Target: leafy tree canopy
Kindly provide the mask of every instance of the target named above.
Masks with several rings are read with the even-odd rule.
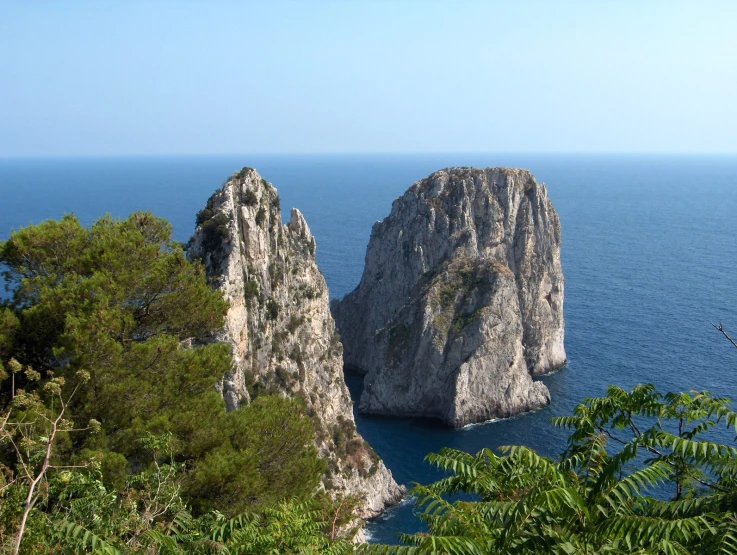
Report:
[[[110,529],[103,529],[100,538],[115,536],[135,514],[146,515],[138,531],[172,521],[179,510],[193,510],[196,516],[218,509],[226,518],[289,498],[305,499],[315,491],[324,467],[313,446],[315,431],[298,401],[263,395],[250,405],[228,413],[215,385],[231,370],[232,362],[228,345],[210,339],[222,327],[227,305],[220,293],[209,288],[202,265],[188,262],[179,244],[171,239],[171,225],[149,213],[135,213],[122,221],[105,216],[86,229],[73,215],[16,230],[0,247],[0,266],[9,296],[0,310],[0,536],[13,538],[27,515],[30,531],[74,515],[83,498],[101,501],[108,495],[116,501],[108,507]],[[152,488],[160,498],[164,490],[151,484],[150,475],[170,484],[171,498],[153,513],[148,509]],[[147,438],[166,438],[169,474],[161,479],[162,464]],[[100,495],[90,495],[90,488],[100,488]]]
[[[540,456],[527,447],[503,447],[501,456],[486,448],[474,455],[451,449],[427,456],[427,461],[448,473],[448,477],[428,486],[417,486],[414,490],[430,533],[403,536],[404,546],[366,546],[368,553],[521,554],[737,554],[737,448],[715,441],[715,428],[722,426],[721,437],[732,435],[737,428],[737,414],[729,408],[729,401],[703,393],[658,394],[651,385],[640,385],[629,391],[612,386],[605,397],[588,399],[576,407],[572,416],[554,419],[555,425],[570,430],[568,447],[557,460]],[[448,495],[460,494],[463,500],[449,501]]]

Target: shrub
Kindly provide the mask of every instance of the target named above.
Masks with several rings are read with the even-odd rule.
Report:
[[[206,203],[206,207],[202,210],[197,213],[196,218],[196,225],[198,226],[202,224],[206,221],[212,218],[215,213],[215,198],[219,192],[217,191],[208,198]]]
[[[471,313],[466,315],[456,314],[451,323],[450,329],[454,332],[458,333],[462,330],[468,325],[477,320],[481,313],[482,309],[479,309]]]
[[[357,453],[362,446],[363,442],[358,438],[354,438],[347,442],[346,451],[349,455],[353,455]]]
[[[272,288],[275,288],[279,281],[283,280],[284,274],[283,269],[280,263],[274,262],[269,267],[269,273],[270,281]]]
[[[252,298],[256,297],[259,293],[259,287],[258,283],[255,279],[251,278],[245,283],[244,290],[244,295],[246,299]]]
[[[213,217],[213,213],[212,209],[208,208],[204,208],[204,209],[198,212],[196,216],[196,225],[198,226],[202,224]]]
[[[715,398],[707,392],[658,394],[652,385],[637,385],[630,392],[610,385],[606,397],[587,399],[573,410],[573,415],[553,419],[554,425],[569,431],[567,448],[556,458],[547,458],[524,446],[502,447],[499,454],[486,448],[473,455],[453,449],[443,449],[437,454],[431,454],[425,459],[447,475],[438,482],[412,490],[430,532],[402,536],[416,554],[438,553],[437,546],[442,544],[444,553],[502,553],[506,554],[573,553],[703,554],[734,553],[737,537],[734,508],[737,451],[733,444],[715,443],[716,425],[727,427],[726,434],[733,435],[737,418],[728,399]],[[407,553],[406,548],[373,545],[363,553]],[[447,495],[467,494],[450,502]]]
[[[405,324],[401,323],[390,329],[389,334],[387,351],[385,357],[385,362],[388,364],[398,364],[402,359],[404,350],[406,349],[410,339],[410,330]]]
[[[265,220],[266,212],[265,210],[262,206],[258,211],[256,215],[255,221],[257,225],[261,226],[264,222]]]
[[[258,200],[256,195],[252,190],[247,190],[241,194],[241,201],[244,205],[251,206],[255,205]]]
[[[294,346],[289,356],[293,360],[299,364],[303,362],[303,358],[299,348],[296,344]]]
[[[276,356],[279,361],[283,360],[283,355],[281,349],[281,345],[278,337],[276,336],[272,338],[271,348],[273,356]]]
[[[269,299],[266,304],[267,317],[271,320],[275,320],[278,316],[280,308],[278,304],[273,299]]]
[[[290,381],[292,381],[290,378],[290,373],[284,368],[278,365],[275,370],[276,377],[280,381],[285,385],[289,385]]]
[[[203,235],[203,239],[202,243],[204,248],[211,253],[221,249],[223,243],[230,239],[230,234],[228,228],[229,218],[224,214],[220,213],[201,223],[201,228]]]
[[[339,427],[334,428],[332,437],[334,443],[340,452],[342,450],[341,448],[345,439],[344,431]]]
[[[303,324],[305,320],[304,316],[300,316],[292,315],[287,325],[287,329],[290,333],[294,333],[299,326]]]
[[[235,174],[235,176],[242,179],[243,178],[249,173],[253,171],[254,171],[254,169],[250,167],[243,167],[240,171]]]

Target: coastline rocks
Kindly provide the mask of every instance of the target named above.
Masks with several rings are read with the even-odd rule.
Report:
[[[328,305],[328,289],[315,261],[315,241],[302,214],[294,208],[288,224],[282,225],[280,203],[276,190],[253,169],[245,168],[232,176],[209,200],[206,207],[197,216],[197,227],[187,249],[189,258],[202,260],[213,285],[221,290],[230,303],[225,325],[217,340],[230,342],[234,368],[220,383],[219,388],[230,410],[250,401],[250,392],[259,390],[303,399],[318,429],[316,446],[329,467],[323,483],[327,489],[361,497],[360,517],[367,518],[378,516],[386,507],[399,501],[404,493],[378,456],[356,431],[350,396],[343,375],[342,347]]]
[[[331,306],[343,341],[346,367],[366,374],[359,409],[366,413],[434,417],[454,427],[538,409],[551,400],[545,385],[531,378],[565,365],[563,308],[563,277],[560,262],[560,223],[544,187],[526,170],[501,168],[455,168],[438,171],[411,186],[404,195],[393,202],[391,215],[374,225],[367,251],[365,268],[358,288]]]

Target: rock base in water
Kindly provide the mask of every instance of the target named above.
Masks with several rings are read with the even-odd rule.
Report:
[[[434,417],[456,427],[537,409],[551,401],[545,385],[531,378],[562,366],[566,359],[563,344],[563,277],[560,262],[560,223],[544,188],[526,170],[453,168],[435,173],[417,183],[393,203],[391,214],[373,227],[363,275],[358,287],[332,308],[343,340],[345,364],[366,374],[359,410],[366,413]]]

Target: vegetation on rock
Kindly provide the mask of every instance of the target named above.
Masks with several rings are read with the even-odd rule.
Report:
[[[167,222],[148,213],[135,213],[121,222],[105,216],[86,229],[72,216],[21,229],[0,245],[0,267],[10,295],[0,306],[0,550],[15,553],[290,553],[577,554],[737,554],[737,449],[730,443],[737,428],[737,415],[727,399],[700,392],[659,394],[652,385],[639,385],[629,391],[612,386],[604,397],[586,399],[568,416],[553,419],[555,425],[569,431],[568,445],[558,458],[544,457],[521,445],[469,454],[448,448],[426,459],[448,475],[435,483],[413,489],[429,532],[404,536],[402,546],[350,544],[357,498],[332,499],[318,489],[327,464],[317,456],[314,438],[329,435],[348,471],[356,467],[362,477],[376,472],[379,457],[357,435],[353,421],[339,416],[332,429],[321,429],[316,414],[301,401],[268,394],[275,378],[288,384],[298,377],[278,366],[268,382],[247,374],[252,402],[228,413],[215,385],[233,364],[227,345],[208,341],[222,326],[227,304],[207,283],[201,263],[188,263]],[[476,274],[459,274],[465,296],[481,286]],[[398,348],[410,331],[399,324],[389,338]],[[292,316],[281,337],[296,333],[305,319]],[[328,482],[337,476],[336,460],[328,458]],[[272,318],[279,315],[268,302],[260,308]],[[341,349],[337,333],[331,349]],[[366,453],[373,465],[363,468]],[[737,348],[720,324],[717,328]]]
[[[150,545],[154,531],[168,534],[181,525],[181,514],[194,515],[198,531],[210,520],[227,519],[245,512],[261,511],[287,499],[305,500],[314,495],[325,467],[314,446],[315,429],[299,401],[261,394],[252,404],[228,413],[215,385],[232,367],[229,346],[207,339],[222,326],[227,304],[208,284],[201,263],[188,263],[179,244],[171,240],[171,225],[149,213],[135,213],[121,221],[105,216],[86,229],[72,215],[15,231],[0,247],[0,267],[11,297],[0,308],[0,526],[2,549],[37,553],[39,545],[59,546],[58,552],[67,552],[65,546],[94,540],[99,550]]]
[[[202,246],[205,252],[211,253],[212,261],[211,266],[217,267],[225,256],[223,252],[223,243],[230,241],[230,232],[228,228],[229,218],[224,214],[215,211],[215,198],[218,193],[214,193],[208,200],[204,209],[197,213],[196,218],[196,225],[201,228],[203,237],[202,242]]]

